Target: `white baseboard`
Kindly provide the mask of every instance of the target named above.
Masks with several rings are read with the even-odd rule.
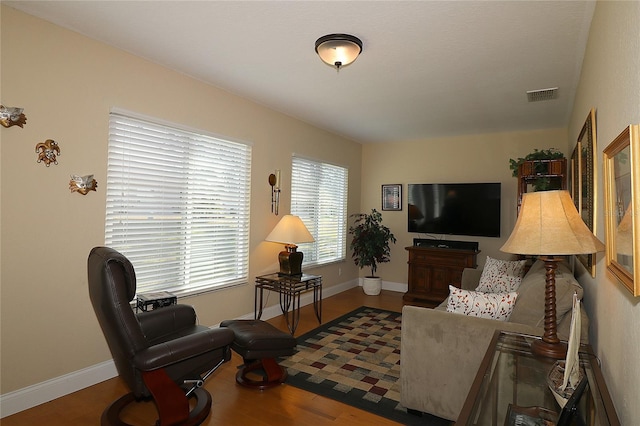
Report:
[[[0,418],[2,418],[36,406],[85,388],[117,376],[117,372],[113,360],[109,360],[99,364],[61,376],[6,394],[0,395]]]
[[[117,376],[117,371],[113,359],[104,362],[15,391],[0,396],[0,418],[6,417],[96,384]],[[328,288],[323,288],[323,299],[345,291],[358,285],[358,280],[354,279]],[[282,314],[280,308],[277,304],[263,310],[262,319],[266,320]],[[301,295],[300,304],[304,306],[313,303],[313,295],[311,291]],[[253,319],[255,313],[251,312],[238,319]],[[211,326],[216,328],[219,324]]]
[[[383,279],[382,283],[382,287],[380,287],[384,290],[390,290],[390,291],[406,293],[408,290],[408,284],[406,283],[400,283],[385,281]],[[358,284],[361,288],[363,285],[363,278],[358,279]]]
[[[408,284],[406,283],[400,283],[383,281],[382,284],[382,289],[387,290],[398,292],[405,293],[408,291]]]

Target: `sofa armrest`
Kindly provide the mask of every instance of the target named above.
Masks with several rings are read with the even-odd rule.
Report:
[[[457,419],[495,330],[503,330],[534,335],[542,335],[542,330],[536,327],[469,316],[407,305],[403,307],[401,334],[401,369],[400,373],[401,403],[404,407],[428,413],[451,420]]]
[[[465,290],[475,290],[479,284],[480,278],[482,273],[482,269],[468,268],[464,268],[462,275],[461,282],[461,288]]]

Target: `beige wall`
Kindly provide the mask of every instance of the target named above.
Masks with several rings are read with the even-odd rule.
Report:
[[[597,4],[592,22],[580,80],[569,129],[571,150],[573,147],[590,109],[596,108],[597,137],[596,234],[604,243],[603,169],[602,152],[617,135],[630,124],[640,124],[640,2],[615,2],[601,1]],[[627,425],[640,424],[640,361],[640,298],[634,298],[606,269],[604,253],[598,253],[595,280],[579,265],[579,280],[585,288],[585,306],[591,318],[595,318],[590,329],[592,341],[601,360],[605,378],[622,424]],[[640,196],[637,188],[635,196]]]
[[[109,110],[116,107],[253,143],[250,277],[277,270],[277,254],[283,247],[262,241],[279,219],[270,212],[270,189],[266,177],[275,169],[282,169],[283,192],[280,212],[289,212],[291,153],[347,166],[349,170],[349,207],[351,212],[359,211],[361,146],[185,76],[6,7],[2,5],[2,103],[24,107],[28,121],[25,127],[1,128],[2,269],[1,274],[1,354],[2,394],[88,367],[109,359],[109,354],[88,299],[86,276],[86,260],[91,247],[104,244],[106,161]],[[183,300],[195,306],[202,324],[211,325],[226,319],[245,315],[253,311],[253,286],[249,284]],[[357,278],[358,269],[350,262],[309,270],[323,275],[325,288]],[[46,139],[56,139],[61,149],[58,165],[36,164],[35,145]],[[85,196],[70,193],[68,185],[71,174],[95,174],[99,190]]]
[[[361,210],[367,212],[374,208],[381,211],[381,184],[403,184],[403,211],[383,211],[383,223],[391,229],[398,241],[392,247],[391,262],[379,266],[378,273],[385,281],[407,283],[407,253],[405,247],[412,245],[414,238],[429,238],[423,234],[407,233],[406,195],[408,183],[441,183],[502,182],[501,238],[453,236],[439,236],[449,240],[478,241],[481,253],[478,257],[478,264],[482,267],[488,255],[495,258],[508,259],[512,256],[498,251],[508,237],[515,223],[516,213],[517,179],[512,177],[508,159],[523,157],[535,149],[557,148],[564,151],[567,139],[566,129],[543,130],[477,135],[425,140],[408,143],[394,143],[367,145],[363,146],[362,183],[362,195]]]
[[[380,185],[401,182],[406,196],[406,183],[494,181],[503,182],[502,238],[446,237],[450,239],[479,240],[482,264],[486,255],[507,258],[499,249],[515,222],[516,180],[509,175],[508,160],[541,148],[558,147],[569,153],[590,107],[597,108],[598,180],[597,236],[604,241],[602,194],[602,150],[627,124],[640,123],[640,43],[637,24],[640,20],[640,2],[599,2],[596,8],[574,109],[569,128],[427,140],[401,144],[358,145],[324,132],[217,89],[2,6],[1,100],[8,105],[24,106],[29,120],[24,128],[0,129],[1,193],[1,368],[2,394],[104,361],[110,357],[87,300],[85,261],[91,247],[103,243],[104,201],[108,109],[119,107],[253,143],[251,249],[251,276],[276,269],[275,256],[280,247],[261,241],[278,220],[269,212],[268,174],[277,167],[283,170],[282,212],[287,212],[291,152],[348,165],[350,172],[349,213],[380,208]],[[595,280],[579,269],[581,283],[586,287],[585,306],[592,318],[591,338],[603,363],[605,377],[623,424],[636,424],[640,419],[637,397],[640,386],[640,326],[640,300],[634,299],[606,271],[602,254],[598,254]],[[197,309],[205,325],[252,311],[253,293],[250,285],[188,299]],[[392,262],[378,268],[385,281],[406,283],[406,250],[415,236],[406,232],[406,198],[402,212],[383,212],[385,222],[399,238],[392,250]],[[48,168],[35,162],[34,145],[50,137],[58,141],[62,150],[59,165]],[[84,196],[68,193],[67,184],[71,174],[96,174],[98,192]],[[334,285],[359,275],[349,260],[339,265],[313,270],[324,275],[326,285]]]

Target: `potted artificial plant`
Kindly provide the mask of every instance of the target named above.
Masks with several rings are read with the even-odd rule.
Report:
[[[389,229],[382,224],[382,214],[373,208],[370,214],[359,213],[351,216],[356,218],[352,227],[350,225],[349,232],[353,237],[350,246],[352,253],[352,257],[356,265],[361,268],[369,267],[371,270],[371,274],[365,277],[363,283],[363,289],[366,295],[376,295],[380,293],[381,287],[381,278],[375,275],[378,263],[390,262],[390,242],[396,243],[396,239]]]

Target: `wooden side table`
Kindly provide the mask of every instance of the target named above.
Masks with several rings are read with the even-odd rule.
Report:
[[[279,293],[279,301],[281,309],[286,321],[289,331],[293,336],[298,325],[300,316],[300,299],[301,293],[308,291],[313,291],[313,302],[315,315],[321,325],[322,305],[322,276],[304,274],[288,276],[275,273],[256,277],[254,305],[255,319],[260,319],[263,311],[263,294],[264,290],[273,291]]]
[[[455,425],[490,425],[503,426],[510,407],[534,407],[541,410],[546,410],[559,414],[561,410],[547,384],[547,376],[556,360],[542,357],[536,357],[531,353],[530,343],[541,338],[533,336],[496,331],[491,343],[482,362],[458,419]],[[571,424],[599,425],[603,426],[608,425],[619,426],[620,422],[618,418],[596,358],[590,345],[581,345],[579,352],[580,364],[587,376],[588,384],[580,398],[575,416],[579,416],[581,421],[575,421]]]

